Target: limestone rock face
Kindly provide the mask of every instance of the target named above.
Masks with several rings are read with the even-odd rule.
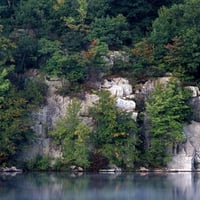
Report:
[[[192,121],[192,123],[187,126],[184,127],[184,131],[186,135],[187,139],[191,144],[194,150],[193,159],[194,157],[194,166],[195,168],[199,168],[200,166],[200,123],[198,122]]]
[[[181,149],[178,153],[173,156],[171,161],[168,164],[168,169],[174,171],[172,170],[185,171],[191,171],[195,168],[193,167],[194,159],[194,149],[192,145],[191,145],[189,141],[187,141],[187,142],[183,144]]]
[[[200,96],[196,96],[198,97],[193,97],[190,102],[190,103],[192,110],[193,115],[192,118],[195,122],[196,121],[200,122]]]
[[[122,87],[117,85],[113,85],[112,87],[107,90],[110,91],[111,95],[115,97],[123,97],[124,93],[123,92],[123,88]]]
[[[99,96],[95,94],[91,94],[87,93],[85,95],[85,100],[82,101],[80,113],[81,116],[87,116],[89,113],[89,108],[93,106],[97,101],[98,103],[99,97]]]
[[[46,99],[47,103],[36,112],[32,114],[33,125],[32,128],[36,135],[36,139],[29,149],[28,148],[24,154],[24,159],[28,159],[32,158],[37,154],[50,156],[54,158],[62,157],[62,153],[60,147],[55,147],[50,138],[49,133],[55,126],[58,119],[66,114],[66,108],[71,101],[71,97],[64,97],[58,94],[57,91],[62,85],[62,81],[54,79],[56,80],[46,80],[46,84],[48,85],[48,90]],[[184,126],[184,133],[186,137],[186,142],[180,145],[179,144],[179,149],[173,157],[172,160],[168,165],[168,169],[175,170],[189,171],[194,169],[200,169],[200,95],[198,87],[189,87],[193,92],[193,96],[191,100],[191,106],[194,112],[192,123]],[[119,77],[115,78],[105,79],[102,85],[100,85],[99,89],[106,90],[110,92],[112,96],[116,98],[116,106],[121,109],[127,112],[131,112],[133,120],[137,120],[138,113],[137,111],[139,102],[142,105],[147,97],[155,88],[156,84],[160,83],[165,84],[169,81],[170,77],[159,78],[158,80],[148,81],[133,93],[132,86],[127,79]],[[85,93],[84,100],[82,100],[81,105],[80,115],[83,122],[91,127],[93,126],[93,119],[89,115],[89,108],[99,101],[99,97],[95,94]],[[148,149],[149,144],[148,123],[147,117],[145,117],[143,127],[144,136],[146,139],[145,145]]]
[[[188,171],[196,169],[200,169],[200,123],[198,122],[192,121],[192,123],[184,126],[184,133],[186,136],[187,140],[182,146],[179,153],[175,155],[174,156],[172,160],[168,165],[168,168],[171,169],[175,169],[184,171]]]
[[[136,103],[134,101],[130,100],[126,100],[119,98],[117,98],[116,102],[116,106],[121,109],[127,111],[131,111],[135,110],[136,106]]]
[[[102,88],[110,92],[111,94],[111,96],[116,97],[116,107],[123,110],[123,111],[130,112],[132,113],[132,117],[136,122],[137,118],[137,112],[135,112],[136,106],[136,104],[134,100],[135,96],[133,93],[132,85],[131,84],[130,85],[128,80],[120,77],[116,78],[113,78],[110,80],[105,79],[104,82],[101,87]]]
[[[104,82],[101,87],[107,89],[109,92],[110,90],[111,95],[115,97],[125,97],[131,94],[132,94],[133,90],[132,92],[132,86],[130,85],[128,80],[120,77],[118,78],[114,78],[110,81],[106,80],[104,80]]]
[[[138,92],[142,94],[146,97],[153,91],[158,84],[166,85],[169,81],[171,77],[169,76],[170,77],[166,76],[168,77],[162,77],[158,78],[155,80],[149,80],[143,84],[141,90],[139,91]]]
[[[62,157],[62,153],[60,147],[55,146],[49,136],[49,131],[55,128],[57,120],[66,114],[66,109],[71,101],[71,97],[64,97],[58,94],[57,91],[62,85],[62,81],[54,79],[56,80],[46,80],[46,85],[47,83],[48,89],[46,99],[46,104],[37,111],[32,114],[32,118],[33,124],[32,129],[35,133],[36,137],[29,149],[24,152],[22,156],[24,160],[27,160],[33,158],[37,155],[44,155],[49,156],[53,158],[58,158]],[[82,107],[80,113],[82,117],[84,123],[89,124],[87,125],[92,126],[92,119],[86,115],[88,114],[89,107],[93,105],[94,102],[98,101],[99,97],[93,94],[85,94],[85,100],[82,101]]]
[[[48,80],[46,79],[45,81],[48,87],[46,99],[47,104],[43,106],[37,111],[32,114],[32,118],[33,124],[32,129],[35,133],[36,139],[31,146],[30,149],[27,149],[23,156],[24,160],[28,159],[33,158],[37,155],[47,155],[53,158],[58,158],[62,156],[61,148],[55,146],[49,136],[49,132],[55,128],[57,120],[66,114],[66,109],[71,101],[71,97],[64,97],[58,94],[57,90],[62,86],[62,82],[58,79],[54,79]],[[114,78],[110,80],[104,80],[104,82],[99,89],[109,90],[112,96],[116,97],[116,103],[117,107],[124,110],[128,112],[132,112],[132,117],[135,121],[137,117],[137,112],[134,111],[136,107],[136,103],[129,98],[134,98],[134,95],[132,93],[132,87],[127,79],[122,78],[118,77],[119,78]],[[91,127],[93,126],[93,119],[89,115],[89,108],[99,101],[99,97],[95,94],[85,93],[83,100],[81,101],[81,105],[80,116],[83,122],[84,123]]]

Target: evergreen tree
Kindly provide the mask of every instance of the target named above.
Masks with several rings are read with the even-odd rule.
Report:
[[[143,73],[144,69],[148,69],[148,74],[160,74],[162,75],[166,72],[172,72],[176,76],[178,76],[184,80],[197,81],[200,79],[199,75],[200,65],[199,67],[200,59],[199,53],[200,51],[199,47],[200,39],[199,35],[200,27],[200,12],[199,10],[200,0],[186,0],[180,4],[173,4],[171,8],[163,7],[159,10],[159,14],[158,18],[154,21],[152,26],[152,30],[149,37],[141,42],[135,46],[134,53],[138,61],[136,65]]]
[[[183,134],[183,123],[189,121],[191,115],[191,111],[188,103],[190,96],[190,91],[185,90],[180,87],[179,83],[175,80],[171,80],[167,85],[168,86],[158,85],[155,90],[151,95],[146,105],[146,110],[150,123],[150,146],[147,150],[147,160],[150,165],[158,167],[159,166],[165,166],[169,160],[171,155],[168,149],[173,146],[177,147],[176,146],[179,142],[183,142],[185,140],[185,136]]]
[[[95,121],[95,127],[93,135],[93,143],[97,152],[108,158],[109,162],[112,164],[116,164],[123,167],[129,168],[134,166],[138,160],[138,151],[137,146],[139,141],[138,138],[138,129],[135,121],[131,118],[130,114],[123,111],[117,109],[115,105],[115,99],[111,98],[109,93],[104,91],[100,95],[100,99],[98,103],[95,107],[91,108],[91,113]]]

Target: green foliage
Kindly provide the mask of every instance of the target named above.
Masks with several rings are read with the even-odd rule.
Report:
[[[4,98],[4,99],[0,104],[0,122],[1,120],[0,127],[0,165],[4,164],[2,163],[7,163],[15,161],[16,157],[23,147],[28,144],[28,143],[32,137],[32,131],[31,133],[29,119],[27,115],[27,102],[22,96],[20,92],[15,90],[16,89],[11,89],[7,94]]]
[[[131,1],[123,0],[119,1],[111,0],[109,2],[110,7],[109,14],[112,16],[117,16],[119,13],[125,16],[131,28],[132,33],[133,37],[137,41],[141,39],[141,37],[146,36],[149,31],[151,27],[152,22],[157,16],[157,12],[159,8],[163,5],[168,6],[172,5],[174,3],[180,2],[183,0],[165,0],[161,1],[157,0],[153,1],[145,0],[137,0]]]
[[[130,38],[131,38],[128,30],[128,23],[126,22],[126,18],[122,15],[120,14],[115,17],[112,17],[112,18],[108,16],[103,18],[95,18],[94,24],[93,22],[91,26],[91,30],[89,33],[89,38],[90,40],[94,40],[98,39],[102,42],[105,42],[109,47],[109,49],[116,49],[120,48],[127,43],[128,40],[130,43]]]
[[[116,117],[117,119],[117,112],[115,104],[113,99],[108,96],[111,95],[107,92],[102,92],[100,95],[100,100],[98,104],[93,108],[91,108],[91,112],[96,122],[95,140],[97,143],[96,145],[102,145],[107,143],[111,143],[112,141],[113,136],[114,132],[113,131],[117,124]]]
[[[23,95],[25,99],[29,102],[30,107],[38,107],[43,104],[45,103],[45,98],[47,90],[47,86],[42,80],[38,79],[34,79],[32,80],[28,80],[25,82],[25,86],[23,92],[24,93]]]
[[[28,170],[35,171],[39,170],[40,171],[45,171],[50,170],[51,166],[51,162],[50,164],[51,159],[47,156],[45,156],[37,155],[36,157],[28,161],[26,165],[27,165]]]
[[[0,49],[1,47],[0,56],[0,67],[6,67],[3,65],[5,65],[9,62],[13,62],[12,50],[16,47],[14,43],[7,37],[6,38],[3,34],[3,27],[4,26],[0,25]]]
[[[42,37],[39,41],[38,46],[38,54],[43,58],[42,65],[42,69],[51,76],[60,76],[62,73],[62,69],[67,61],[67,57],[66,56],[62,50],[60,46],[60,42],[58,41],[53,41],[43,38]]]
[[[68,165],[68,163],[66,164],[64,159],[60,158],[57,158],[52,165],[51,169],[52,167],[52,170],[61,171],[68,171],[69,170]]]
[[[100,99],[97,105],[93,108],[91,108],[91,113],[95,121],[95,130],[93,134],[93,142],[95,146],[97,152],[101,153],[104,156],[108,158],[109,162],[113,164],[113,163],[119,165],[117,166],[133,167],[138,159],[138,151],[136,147],[139,141],[137,136],[138,130],[136,124],[129,114],[119,110],[116,108],[114,99],[110,97],[108,92],[102,92],[100,95]]]
[[[69,166],[69,165],[73,164],[86,168],[89,166],[89,152],[88,143],[90,135],[90,128],[86,125],[82,123],[78,115],[81,107],[80,108],[80,103],[78,100],[74,100],[68,105],[67,109],[67,113],[66,116],[65,116],[57,122],[57,125],[55,130],[51,132],[51,136],[54,138],[55,142],[60,143],[62,148],[63,158],[64,162]]]
[[[93,40],[90,45],[87,51],[83,51],[82,53],[83,61],[81,62],[84,62],[86,67],[87,67],[87,71],[88,79],[91,80],[98,79],[101,72],[102,73],[109,73],[110,71],[109,67],[106,64],[105,58],[108,52],[108,45],[105,43],[98,40]]]
[[[166,87],[162,85],[158,85],[155,90],[150,97],[146,105],[147,116],[148,116],[150,123],[150,146],[147,152],[147,159],[151,166],[165,166],[171,155],[170,154],[167,149],[171,146],[175,146],[180,142],[185,140],[182,130],[183,130],[183,123],[189,121],[191,114],[191,110],[188,102],[191,95],[189,91],[186,91],[180,87],[179,83],[175,80],[171,80]]]
[[[63,19],[65,22],[67,26],[68,27],[73,30],[77,30],[77,31],[81,30],[85,30],[87,28],[87,24],[86,26],[85,21],[87,14],[88,0],[77,0],[77,8],[74,10],[76,11],[76,15],[73,16],[73,15],[67,17],[63,17]]]
[[[89,42],[88,41],[87,35],[85,31],[80,30],[80,31],[73,30],[69,30],[69,31],[63,33],[61,37],[61,40],[63,44],[64,47],[65,45],[65,48],[71,52],[77,52],[83,50],[85,50],[87,47]]]
[[[105,17],[108,15],[111,9],[110,2],[106,0],[92,0],[94,1],[89,1],[88,4],[88,18],[92,20],[93,19],[96,17],[98,18]]]
[[[21,0],[15,8],[15,24],[22,27],[22,28],[36,30],[36,31],[38,34],[39,35],[48,35],[48,34],[51,29],[52,21],[51,16],[52,18],[53,10],[54,0],[47,0],[49,1],[43,0],[38,1],[32,0]]]
[[[14,61],[12,56],[11,51],[15,46],[10,40],[2,35],[2,27],[0,27],[0,75],[0,129],[0,165],[9,163],[15,160],[22,147],[30,140],[31,134],[30,128],[28,125],[27,107],[27,103],[21,92],[17,91],[12,85],[8,78],[12,70],[13,72],[13,66],[10,64]]]
[[[3,99],[5,94],[5,92],[9,90],[10,82],[8,78],[8,74],[12,71],[14,67],[10,64],[15,60],[13,60],[12,51],[15,47],[15,45],[14,43],[10,41],[10,39],[4,36],[3,35],[3,26],[0,25],[0,104]]]
[[[164,71],[162,67],[158,68],[156,61],[155,62],[156,58],[154,55],[155,48],[153,44],[152,44],[146,39],[144,39],[137,43],[136,43],[132,51],[135,62],[133,65],[132,69],[133,69],[132,73],[134,77],[138,77],[136,78],[140,80],[145,80],[149,78],[150,77],[157,77],[164,75],[165,69]],[[157,69],[159,68],[159,70]]]
[[[186,0],[181,4],[175,4],[170,8],[163,7],[159,12],[159,17],[154,21],[153,25],[153,29],[150,36],[149,41],[154,47],[154,51],[153,54],[156,60],[157,65],[159,71],[161,64],[164,64],[164,68],[166,71],[170,71],[180,75],[184,79],[199,79],[199,62],[200,64],[199,55],[200,50],[199,47],[200,39],[199,34],[200,28],[200,13],[199,8],[200,0]]]
[[[8,79],[6,79],[7,74],[7,70],[5,69],[3,69],[0,73],[0,105],[1,103],[4,99],[5,94],[9,89],[10,83]]]
[[[118,74],[120,71],[120,74],[123,74],[121,75],[129,78],[127,79],[133,79],[132,72],[133,74],[133,69],[135,69],[135,66],[132,64],[135,62],[135,58],[133,58],[132,52],[130,48],[126,47],[123,47],[123,49],[117,52],[115,56],[115,52],[111,52],[110,56],[111,55],[114,53],[114,56],[110,57],[110,58],[112,61],[113,65],[110,70],[112,73],[113,74]]]
[[[61,48],[61,45],[59,41],[52,41],[42,38],[39,42],[39,47],[38,51],[39,53],[43,58],[43,65],[42,69],[50,76],[55,77],[62,77],[73,83],[80,82],[78,81],[83,81],[85,77],[85,68],[84,70],[85,64],[83,59],[82,61],[82,57],[80,53],[67,54],[64,49]]]

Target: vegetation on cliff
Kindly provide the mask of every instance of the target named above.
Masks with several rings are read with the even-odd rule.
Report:
[[[73,0],[14,0],[10,1],[1,0],[0,5],[0,144],[0,165],[15,163],[15,159],[21,149],[33,135],[31,129],[30,112],[45,103],[45,98],[46,87],[41,79],[33,80],[26,73],[31,69],[36,69],[48,77],[58,77],[67,82],[62,93],[70,95],[80,92],[82,88],[90,89],[96,89],[92,83],[104,76],[119,74],[126,76],[134,83],[142,83],[148,79],[164,75],[169,72],[180,80],[181,84],[169,84],[167,88],[158,87],[150,98],[146,106],[150,118],[152,139],[147,160],[145,156],[137,156],[141,153],[145,154],[142,143],[137,143],[138,139],[142,139],[136,124],[130,121],[130,116],[115,109],[113,105],[113,100],[105,96],[100,99],[106,103],[100,102],[93,110],[91,115],[95,118],[94,143],[95,149],[114,163],[126,167],[136,163],[140,164],[145,162],[153,166],[165,166],[166,150],[169,139],[164,139],[170,132],[169,140],[182,141],[181,132],[182,125],[190,115],[187,104],[188,95],[180,88],[187,83],[199,84],[200,76],[200,33],[200,0],[170,0],[158,1],[138,0],[134,1],[130,0],[115,1],[111,0]],[[58,134],[62,142],[63,152],[67,151],[66,146],[75,144],[85,149],[85,143],[71,140],[74,133],[83,130],[89,134],[89,130],[76,118],[77,127],[72,130],[68,130],[67,119],[58,123]],[[76,152],[65,153],[64,159],[71,163],[73,156],[76,163],[85,167],[89,166],[88,162],[81,162]],[[106,62],[109,58],[109,53],[115,51],[123,52],[129,59],[118,58],[110,65]],[[157,145],[157,135],[165,143],[161,146]],[[87,160],[87,148],[81,155]],[[155,152],[159,152],[159,159],[154,159]],[[111,149],[118,149],[111,153]],[[181,112],[185,113],[184,117]]]
[[[181,88],[179,83],[175,80],[171,80],[166,86],[162,85],[158,85],[152,93],[146,103],[146,111],[150,124],[149,128],[150,136],[150,143],[148,148],[145,153],[147,161],[150,165],[155,167],[160,166],[165,166],[170,159],[173,154],[177,152],[178,144],[186,139],[183,133],[183,124],[188,121],[189,122],[191,114],[191,110],[189,106],[189,100],[191,96],[191,91]]]

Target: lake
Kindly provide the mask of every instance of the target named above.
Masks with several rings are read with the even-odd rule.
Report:
[[[77,174],[77,175],[66,173],[35,173],[9,174],[0,174],[0,200],[200,200],[200,173],[189,173],[185,172],[177,173],[162,173],[158,174],[152,173],[143,174],[137,173],[107,174]]]

